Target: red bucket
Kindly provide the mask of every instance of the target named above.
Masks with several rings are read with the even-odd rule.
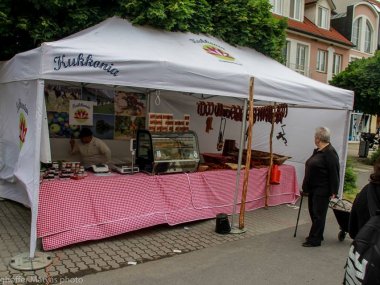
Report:
[[[279,170],[279,166],[275,164],[273,165],[272,166],[270,180],[270,184],[280,184],[281,175],[281,171]]]

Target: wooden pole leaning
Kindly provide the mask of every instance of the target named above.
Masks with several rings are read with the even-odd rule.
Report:
[[[242,194],[240,211],[239,220],[239,229],[244,229],[244,222],[245,206],[248,187],[248,180],[250,171],[251,157],[252,134],[253,120],[253,110],[254,104],[253,100],[254,94],[254,77],[250,77],[249,98],[249,110],[248,131],[247,129],[248,137],[247,145],[246,162],[244,176],[243,185],[243,189]]]
[[[273,135],[274,131],[275,117],[276,103],[274,103],[274,105],[272,109],[272,113],[271,130],[269,139],[270,153],[270,158],[268,170],[267,175],[266,183],[265,202],[265,207],[267,210],[268,206],[268,201],[270,193],[270,183],[271,171],[273,164]]]

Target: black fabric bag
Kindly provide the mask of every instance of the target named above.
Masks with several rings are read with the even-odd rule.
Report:
[[[367,192],[367,197],[369,209],[371,217],[365,225],[360,230],[351,245],[345,268],[345,275],[343,284],[348,285],[360,284],[363,285],[371,285],[380,284],[380,217],[379,202],[374,192],[375,188],[371,187]]]

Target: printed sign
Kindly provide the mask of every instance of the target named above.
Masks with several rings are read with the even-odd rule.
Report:
[[[93,124],[93,106],[97,104],[94,102],[79,100],[70,100],[69,107],[69,124],[72,125],[81,125],[92,126]]]

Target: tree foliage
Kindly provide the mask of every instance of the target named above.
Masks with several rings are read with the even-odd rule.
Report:
[[[374,56],[366,59],[362,59],[351,62],[346,69],[334,77],[330,83],[335,86],[354,91],[355,95],[354,109],[368,114],[376,115],[380,115],[380,50]]]
[[[97,0],[0,0],[0,40],[2,48],[0,52],[0,60],[5,60],[17,53],[31,49],[38,46],[43,42],[54,41],[91,26],[115,15],[128,19],[137,25],[149,25],[170,31],[179,31],[208,34],[218,37],[231,44],[251,47],[277,60],[282,60],[281,53],[285,38],[286,21],[274,18],[271,13],[269,1],[265,0],[131,0],[109,0],[105,1]]]

